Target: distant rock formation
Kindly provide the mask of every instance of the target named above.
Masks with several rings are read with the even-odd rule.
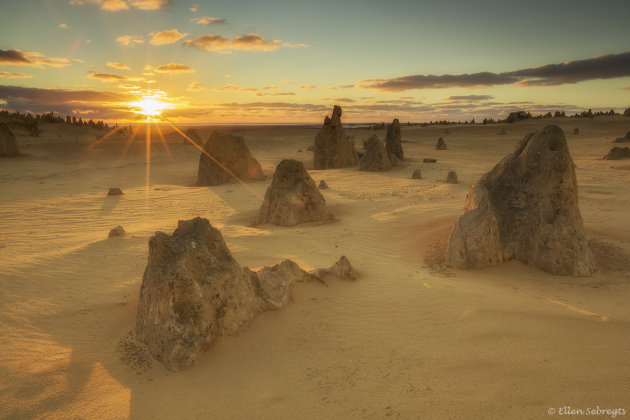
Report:
[[[618,138],[617,138],[613,141],[617,143],[624,142],[630,142],[630,131],[626,133],[624,137]]]
[[[437,161],[436,159],[432,158],[423,158],[423,162],[426,163],[436,163]]]
[[[185,133],[185,134],[190,140],[194,141],[197,145],[201,146],[202,140],[196,129],[193,128],[189,128]],[[187,145],[192,145],[188,139],[184,138],[181,143]]]
[[[364,145],[365,153],[361,158],[359,164],[359,170],[363,171],[380,172],[390,170],[392,165],[387,155],[385,144],[378,139],[374,134],[369,139],[365,141]]]
[[[113,188],[109,188],[107,195],[108,196],[114,196],[123,195],[123,192],[120,188],[116,187],[111,187]]]
[[[388,125],[386,137],[385,141],[387,154],[395,156],[399,161],[404,161],[404,153],[402,148],[401,141],[402,140],[399,119],[395,118],[392,123]]]
[[[579,135],[580,133],[580,132],[579,128],[574,128],[573,133],[575,135]]]
[[[217,185],[235,181],[235,176],[242,181],[251,181],[264,180],[265,178],[260,165],[256,159],[252,156],[243,138],[219,131],[212,131],[203,148],[205,153],[201,152],[199,163],[197,185]]]
[[[505,128],[501,128],[501,130],[496,134],[499,135],[506,135],[506,131]]]
[[[625,109],[623,115],[627,117],[630,117],[630,108],[626,108],[628,109]]]
[[[303,151],[301,148],[297,150],[298,153],[302,153]]]
[[[517,121],[532,118],[531,114],[529,112],[521,111],[517,111],[515,112],[511,112],[508,116],[506,120],[507,123],[513,123]]]
[[[330,272],[305,272],[293,261],[287,260],[271,267],[265,267],[257,272],[241,267],[229,251],[220,232],[205,219],[197,218],[178,222],[178,227],[171,236],[158,231],[149,241],[149,257],[142,281],[136,316],[135,337],[146,345],[151,355],[165,365],[169,370],[176,371],[189,367],[222,335],[233,335],[251,322],[258,313],[283,307],[289,302],[290,287],[293,283],[320,279]],[[356,275],[353,270],[349,273],[344,271],[350,265],[343,256],[337,264],[342,268],[332,273],[343,279]]]
[[[19,153],[17,142],[13,134],[5,123],[0,123],[0,157],[13,157],[18,155]]]
[[[357,164],[359,159],[355,148],[349,140],[344,132],[341,121],[342,110],[340,106],[335,105],[332,114],[332,118],[326,117],[322,128],[315,137],[314,152],[314,169],[321,169],[340,168],[354,166]]]
[[[522,140],[513,153],[508,155],[471,187],[466,200],[465,211],[455,224],[450,235],[447,259],[448,266],[460,268],[473,268],[489,266],[514,259],[556,275],[591,275],[593,267],[578,205],[577,184],[574,165],[562,130],[553,124],[529,134]]]
[[[125,231],[123,227],[122,226],[118,226],[115,228],[111,229],[108,235],[108,237],[118,237],[123,236],[125,235]]]
[[[443,132],[443,134],[446,134],[444,135],[449,134],[450,134],[450,133],[449,129],[445,129]]]
[[[435,148],[437,150],[446,150],[447,148],[446,144],[443,138],[441,137],[439,137]]]
[[[319,191],[314,181],[305,169],[304,164],[300,161],[289,159],[284,159],[278,165],[274,173],[271,185],[267,189],[263,202],[260,208],[257,223],[261,224],[268,223],[285,226],[294,226],[299,223],[306,222],[321,221],[327,219],[326,204],[324,198]]]
[[[449,171],[447,175],[446,180],[447,183],[456,184],[459,182],[458,179],[457,175],[455,171]]]
[[[626,159],[630,158],[630,148],[628,147],[613,147],[610,151],[605,157],[604,155],[604,159],[609,160],[613,160]]]
[[[320,180],[318,187],[320,190],[325,189],[329,189],[329,187],[325,180],[321,179],[323,180]]]
[[[413,172],[411,178],[414,179],[422,179],[421,173],[421,169],[420,168],[416,168]]]

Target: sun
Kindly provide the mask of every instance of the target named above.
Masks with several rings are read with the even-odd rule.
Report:
[[[149,96],[143,96],[141,100],[135,102],[131,102],[130,105],[132,108],[132,112],[140,114],[144,116],[149,120],[154,119],[160,116],[163,110],[168,109],[172,109],[173,107],[171,103],[165,101],[166,97],[159,95],[151,95]]]

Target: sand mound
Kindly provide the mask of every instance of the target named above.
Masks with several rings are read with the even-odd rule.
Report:
[[[447,262],[450,266],[461,268],[483,267],[515,259],[553,274],[564,275],[590,275],[593,269],[578,204],[575,168],[562,130],[553,124],[539,131],[528,134],[520,143],[514,152],[506,157],[471,187],[466,200],[465,212],[455,224],[450,235]]]
[[[245,181],[250,181],[263,180],[264,176],[261,166],[258,162],[251,154],[243,138],[219,131],[213,131],[207,140],[204,146],[204,151],[200,155],[197,185],[217,185],[235,181],[235,178]]]

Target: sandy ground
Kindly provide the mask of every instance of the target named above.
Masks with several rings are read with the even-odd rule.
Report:
[[[402,127],[407,166],[385,173],[366,173],[351,169],[313,171],[311,152],[296,152],[312,143],[316,130],[307,128],[239,129],[268,176],[283,157],[303,160],[316,182],[324,178],[331,188],[322,192],[338,221],[287,228],[266,226],[250,227],[269,181],[211,187],[194,187],[199,154],[194,147],[183,145],[177,133],[165,133],[166,148],[153,128],[150,165],[146,165],[145,133],[134,138],[113,136],[95,146],[94,133],[49,125],[39,139],[17,136],[25,156],[0,163],[0,418],[187,418],[548,418],[548,408],[630,408],[630,222],[630,161],[602,161],[613,140],[630,130],[630,118],[603,117],[592,120],[552,120],[564,129],[577,167],[580,207],[600,270],[591,278],[554,277],[516,262],[480,270],[451,270],[442,265],[449,229],[462,211],[468,187],[510,151],[524,135],[549,121],[529,121],[505,126],[508,135],[497,135],[501,126],[448,126],[450,134],[443,134],[444,127]],[[222,338],[194,367],[179,373],[169,372],[130,339],[142,274],[147,261],[148,239],[157,229],[171,233],[180,219],[204,216],[220,229],[239,264],[255,268],[291,257],[305,268],[328,266],[345,253],[360,273],[359,281],[296,285],[288,308],[262,314],[238,336]],[[108,231],[119,224],[127,230],[126,237],[107,239]],[[356,128],[348,131],[358,143],[373,132]],[[442,183],[449,169],[457,171],[460,185]],[[125,193],[122,197],[104,197],[109,187],[121,187]],[[449,150],[433,150],[438,136],[445,137]],[[421,167],[424,180],[409,179],[416,167]],[[439,159],[435,164],[421,163],[425,156]],[[200,129],[204,140],[210,130]]]

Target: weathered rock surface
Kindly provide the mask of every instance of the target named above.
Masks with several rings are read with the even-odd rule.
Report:
[[[337,277],[342,280],[351,280],[353,281],[357,279],[357,275],[355,271],[350,262],[346,256],[342,256],[340,259],[331,266],[327,268],[323,268],[315,269],[312,273],[315,277],[319,279],[324,280],[325,276],[329,275],[333,275]]]
[[[197,184],[200,185],[217,185],[235,181],[235,177],[243,181],[251,181],[264,180],[265,178],[260,164],[251,154],[243,138],[219,131],[212,131],[203,148],[206,153],[201,153],[200,157]]]
[[[385,144],[378,139],[374,134],[369,139],[365,141],[364,146],[365,151],[359,163],[359,170],[363,171],[380,172],[390,170],[392,166],[387,154]]]
[[[286,226],[294,226],[299,223],[304,222],[321,221],[327,219],[326,204],[314,181],[305,169],[304,165],[301,161],[286,159],[279,163],[274,173],[271,185],[267,189],[264,199],[259,211],[258,224],[268,223]]]
[[[120,188],[116,187],[110,187],[108,191],[107,196],[112,196],[123,195],[123,192]]]
[[[458,179],[457,175],[455,171],[449,171],[447,175],[446,180],[447,183],[456,184],[459,182]]]
[[[17,156],[19,153],[17,142],[13,134],[5,123],[0,123],[0,157],[10,157]]]
[[[613,147],[610,151],[605,157],[604,155],[604,159],[611,160],[627,159],[630,158],[630,148],[628,147]]]
[[[436,146],[436,150],[446,150],[447,148],[446,144],[443,138],[441,137],[439,137]]]
[[[404,154],[401,143],[402,139],[401,134],[399,119],[395,118],[392,123],[388,125],[386,137],[385,141],[387,154],[395,156],[398,160],[403,161],[404,159]]]
[[[578,205],[577,184],[574,165],[562,130],[553,124],[524,137],[516,149],[471,187],[466,200],[465,212],[456,222],[450,235],[447,259],[447,265],[459,268],[483,267],[514,259],[556,275],[591,275],[593,267]]]
[[[108,237],[117,237],[124,236],[125,234],[124,228],[122,226],[118,226],[115,228],[111,229],[108,235]]]
[[[186,136],[191,140],[198,145],[201,145],[202,141],[202,140],[196,129],[192,128],[189,128],[185,133]],[[187,145],[192,145],[188,139],[184,138],[181,143]]]
[[[271,267],[265,267],[256,272],[242,267],[235,261],[226,245],[220,232],[205,219],[196,218],[188,221],[180,221],[172,236],[158,231],[149,241],[149,256],[142,282],[138,304],[135,331],[135,337],[146,345],[151,355],[162,362],[169,370],[177,371],[188,367],[222,335],[233,335],[251,322],[259,312],[284,307],[289,301],[290,286],[296,282],[321,279],[322,274],[316,269],[312,274],[305,271],[292,261],[287,260]],[[348,272],[349,262],[343,257],[328,270],[345,278],[354,276],[354,271]]]
[[[411,178],[414,179],[422,179],[421,173],[421,169],[420,168],[416,168],[413,172]]]
[[[314,152],[314,168],[319,169],[340,168],[354,166],[358,163],[359,159],[356,150],[344,132],[341,121],[342,110],[340,106],[335,105],[333,111],[332,118],[326,117],[322,128],[315,137]]]

